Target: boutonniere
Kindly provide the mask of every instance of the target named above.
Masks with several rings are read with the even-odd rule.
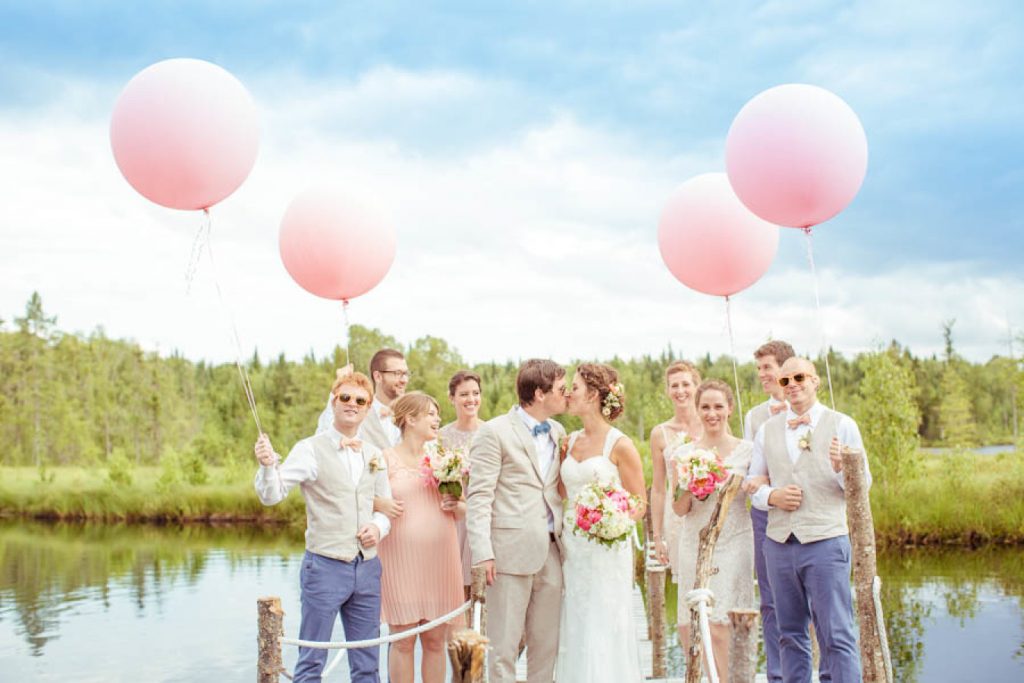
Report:
[[[371,473],[375,473],[385,468],[378,452],[378,454],[373,455],[368,462],[368,468]]]
[[[563,436],[559,441],[558,447],[559,451],[559,457],[560,461],[565,459],[568,453],[569,444],[569,440],[568,436]]]
[[[811,442],[813,435],[813,430],[808,429],[798,440],[798,445],[801,450],[811,451]]]

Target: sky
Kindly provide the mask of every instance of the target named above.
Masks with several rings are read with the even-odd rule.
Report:
[[[234,359],[233,327],[245,355],[324,356],[345,337],[341,306],[301,290],[284,271],[276,245],[280,221],[291,198],[309,187],[335,187],[378,208],[397,231],[397,258],[382,284],[350,304],[350,322],[380,329],[406,343],[428,334],[445,338],[469,362],[548,356],[561,361],[658,354],[669,346],[686,357],[735,353],[744,360],[768,337],[789,339],[800,353],[815,354],[825,342],[848,356],[897,340],[917,354],[940,353],[943,321],[953,319],[958,352],[977,362],[1008,351],[1008,331],[1024,327],[1024,134],[1024,6],[1012,1],[538,2],[492,3],[382,2],[0,2],[0,314],[7,330],[35,290],[62,330],[134,339],[148,349],[220,362]],[[803,234],[783,228],[777,257],[763,278],[731,301],[731,344],[724,300],[688,290],[670,275],[657,252],[658,215],[676,186],[699,173],[724,171],[724,145],[730,122],[746,101],[765,89],[788,82],[812,83],[836,92],[858,113],[867,135],[870,161],[861,192],[843,212],[814,231],[814,255],[822,299],[818,316]],[[212,210],[211,240],[217,267],[202,259],[189,289],[185,277],[201,216],[152,205],[128,185],[114,163],[109,140],[110,115],[117,96],[135,72],[172,56],[208,59],[233,73],[253,93],[262,125],[259,157],[246,183]]]

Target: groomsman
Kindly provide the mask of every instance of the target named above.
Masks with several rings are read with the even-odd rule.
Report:
[[[816,396],[820,381],[812,362],[794,356],[783,364],[778,379],[790,408],[772,417],[757,431],[748,478],[768,477],[752,497],[753,505],[769,512],[764,552],[780,635],[782,678],[788,683],[809,683],[811,679],[811,649],[808,631],[812,605],[817,638],[833,681],[848,683],[861,680],[859,653],[852,609],[850,540],[846,516],[841,451],[842,445],[865,451],[858,427],[850,417],[821,406]]]
[[[377,448],[356,436],[370,409],[372,386],[367,376],[343,369],[332,388],[331,403],[334,419],[329,429],[296,443],[283,465],[265,433],[256,442],[255,451],[260,467],[255,480],[255,489],[263,505],[274,505],[283,500],[294,486],[298,485],[305,500],[307,521],[305,551],[300,572],[301,598],[300,640],[330,641],[339,612],[348,641],[378,638],[380,631],[381,595],[380,589],[381,565],[377,555],[378,544],[391,530],[388,517],[372,511],[374,496],[391,497],[385,461]],[[379,683],[379,647],[349,650],[350,675],[352,683]],[[293,681],[320,681],[327,654],[326,649],[300,648]]]
[[[754,548],[755,568],[760,598],[760,609],[767,668],[767,675],[769,683],[783,683],[779,648],[779,634],[770,581],[765,564],[763,549],[769,513],[752,506],[750,512],[754,534]],[[783,389],[776,381],[781,365],[796,354],[791,345],[783,341],[773,340],[762,345],[754,353],[758,376],[763,389],[769,396],[768,400],[752,408],[745,416],[744,439],[752,442],[760,427],[771,417],[787,409]],[[749,483],[745,487],[749,494],[756,490],[756,484]]]
[[[374,396],[372,406],[360,429],[359,437],[382,450],[395,446],[401,438],[400,430],[394,424],[390,408],[391,404],[405,393],[410,377],[409,369],[403,354],[395,349],[385,348],[377,351],[372,358],[369,368],[374,387]],[[329,397],[327,406],[318,420],[317,432],[323,432],[330,428],[333,421],[333,414]]]

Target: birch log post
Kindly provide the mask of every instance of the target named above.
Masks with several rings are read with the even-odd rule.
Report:
[[[865,469],[864,452],[844,446],[842,450],[842,462],[848,523],[850,531],[853,581],[855,592],[863,680],[868,681],[893,681],[884,656],[885,626],[880,607],[876,606],[873,588],[877,572],[875,536]]]
[[[279,597],[258,598],[258,650],[257,683],[278,683],[280,675],[283,668],[281,644],[280,640],[283,636],[283,618],[284,614]]]
[[[754,683],[757,671],[759,623],[759,611],[752,609],[735,609],[729,611],[731,630],[729,657],[729,683]]]
[[[645,557],[646,579],[648,595],[648,627],[652,650],[652,674],[655,679],[667,678],[666,653],[665,575],[665,567],[648,562],[653,540],[652,509],[648,506],[645,516],[645,535],[647,540]],[[650,500],[650,490],[648,490],[648,500]]]
[[[743,477],[732,474],[718,494],[718,500],[707,525],[701,530],[697,554],[696,575],[694,589],[707,589],[711,576],[717,571],[712,564],[715,547],[725,521],[728,510],[740,487]],[[685,683],[700,683],[702,670],[702,656],[706,658],[710,666],[714,666],[713,653],[704,654],[699,621],[699,612],[696,604],[691,604],[690,609],[689,647],[686,656],[686,672]]]
[[[486,631],[486,571],[481,567],[473,567],[471,576],[470,597],[473,603],[468,613],[470,628],[460,628],[453,632],[447,646],[452,668],[452,683],[480,683],[484,680],[486,651],[489,640],[485,635]],[[477,605],[481,606],[479,633],[472,628]]]

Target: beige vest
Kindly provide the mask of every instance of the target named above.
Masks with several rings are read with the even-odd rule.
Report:
[[[753,440],[756,436],[759,428],[769,420],[772,416],[770,409],[770,401],[766,401],[750,409],[747,418],[747,425],[750,430],[750,439]]]
[[[317,465],[317,479],[300,485],[306,503],[307,525],[305,537],[307,550],[326,557],[346,561],[352,561],[361,550],[364,558],[371,559],[377,555],[377,547],[362,548],[356,537],[359,528],[371,521],[374,495],[375,475],[366,463],[358,484],[353,484],[350,470],[343,462],[329,433],[322,433],[309,438]],[[373,446],[364,442],[363,447],[364,459],[367,463],[380,452]]]
[[[829,447],[838,425],[839,414],[826,409],[812,431],[810,451],[802,451],[795,464],[791,462],[786,444],[787,414],[781,413],[772,417],[765,425],[764,451],[772,487],[781,488],[794,483],[802,489],[802,502],[798,509],[791,512],[772,507],[769,511],[767,537],[783,544],[792,533],[802,543],[814,542],[848,534],[845,494],[836,479],[830,463]]]

